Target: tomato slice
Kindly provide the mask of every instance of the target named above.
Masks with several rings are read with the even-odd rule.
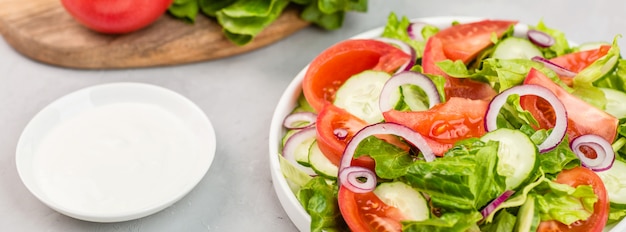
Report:
[[[611,48],[611,45],[603,45],[596,49],[576,52],[568,54],[553,58],[550,61],[573,72],[579,72],[587,67],[597,60],[601,58],[606,55]]]
[[[609,45],[603,45],[596,49],[572,53],[557,57],[550,60],[552,62],[560,66],[576,73],[581,71],[590,65],[597,60],[605,56],[612,47]],[[560,79],[568,85],[571,86],[573,82],[573,77],[562,77],[561,75]]]
[[[541,222],[537,231],[539,232],[560,231],[583,232],[601,232],[606,224],[608,217],[608,211],[609,207],[608,196],[605,186],[599,176],[594,172],[586,168],[581,167],[577,167],[572,169],[563,171],[557,175],[556,182],[576,187],[580,185],[591,185],[599,200],[594,205],[594,213],[586,220],[577,222],[570,225],[566,225],[556,221],[549,221]]]
[[[461,60],[466,64],[472,60],[484,49],[493,44],[491,37],[494,32],[499,38],[513,25],[517,24],[517,21],[493,20],[485,20],[476,22],[456,25],[445,29],[437,33],[435,37],[439,38],[444,45],[443,50],[446,57],[452,60]]]
[[[347,144],[354,135],[356,133],[363,128],[368,125],[365,121],[351,114],[345,110],[331,104],[327,103],[318,115],[316,122],[317,138],[317,142],[320,149],[331,162],[336,165],[339,166],[342,154]],[[337,129],[342,129],[348,132],[344,139],[336,136],[334,132]]]
[[[531,69],[525,79],[524,84],[536,84],[547,88],[555,94],[564,105],[567,111],[568,123],[567,133],[570,140],[584,134],[595,134],[600,136],[612,143],[616,135],[616,131],[618,123],[618,119],[572,95],[555,83],[542,73],[535,69]],[[529,111],[536,118],[539,123],[539,128],[548,129],[554,127],[555,116],[549,104],[543,99],[533,96],[523,96],[520,102],[523,108]]]
[[[427,111],[416,111],[412,112],[391,110],[383,113],[384,118],[388,122],[392,122],[401,124],[411,128],[424,136],[436,155],[442,156],[455,143],[463,139],[474,137],[480,137],[485,134],[484,121],[483,119],[489,103],[483,100],[475,100],[453,97],[446,102],[435,106]]]
[[[387,205],[378,198],[373,192],[363,193],[355,193],[342,186],[340,186],[338,194],[338,204],[342,215],[346,223],[349,227],[351,231],[356,231],[363,232],[367,231],[384,232],[390,231],[398,232],[403,228],[400,222],[404,218],[400,210],[392,206]]]
[[[453,26],[439,32],[427,41],[422,59],[422,65],[424,73],[444,76],[447,80],[445,86],[446,97],[461,97],[473,99],[490,99],[497,94],[488,84],[467,79],[461,79],[449,77],[440,69],[436,65],[436,63],[447,59],[454,60],[460,60],[467,64],[471,61],[483,50],[492,44],[491,37],[494,32],[499,38],[507,31],[509,27],[515,25],[517,21],[486,20],[477,22]]]
[[[330,47],[321,53],[311,62],[303,80],[303,88],[304,96],[313,108],[319,113],[322,109],[325,102],[332,102],[336,91],[348,78],[365,70],[376,70],[392,72],[411,59],[410,55],[395,47],[381,41],[364,39],[354,39],[340,42]]]
[[[368,125],[367,122],[332,104],[326,103],[316,120],[317,142],[320,149],[331,162],[337,166],[339,166],[343,152],[347,144],[356,133]],[[375,165],[373,159],[367,156],[363,156],[352,161],[352,165],[354,165],[368,168],[373,170]],[[377,135],[377,137],[403,149],[408,150],[409,146],[396,137],[391,135]],[[335,130],[339,129],[344,130],[348,133],[345,137],[340,138],[335,135]]]

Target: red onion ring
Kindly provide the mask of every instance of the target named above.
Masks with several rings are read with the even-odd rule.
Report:
[[[545,48],[552,46],[555,42],[555,40],[553,37],[546,33],[538,30],[530,29],[532,30],[528,30],[527,35],[528,39],[534,44],[540,47]]]
[[[534,61],[539,62],[543,64],[557,73],[557,75],[564,77],[572,77],[576,76],[577,73],[576,73],[565,68],[559,65],[554,63],[549,60],[539,56],[536,56],[531,59]]]
[[[347,137],[348,133],[348,131],[346,129],[342,128],[336,128],[333,132],[334,135],[339,139],[345,139]]]
[[[317,114],[310,112],[296,112],[298,113],[293,113],[284,118],[283,125],[283,126],[288,129],[301,129],[305,128],[310,127],[315,124],[317,116]]]
[[[424,38],[422,34],[422,31],[427,24],[422,22],[411,22],[407,28],[407,32],[410,39],[411,38],[413,40],[420,41],[424,41]]]
[[[516,86],[506,90],[495,96],[490,103],[485,116],[485,129],[489,132],[497,129],[497,117],[501,109],[506,102],[509,96],[515,94],[522,96],[527,95],[534,95],[545,99],[551,106],[555,112],[556,120],[555,125],[552,131],[542,144],[538,145],[539,152],[545,152],[550,150],[557,146],[563,139],[566,133],[568,124],[567,119],[567,113],[565,108],[561,101],[556,96],[556,95],[546,88],[538,85],[530,84]]]
[[[615,160],[615,153],[610,143],[602,137],[594,134],[585,134],[587,135],[582,135],[572,140],[570,144],[570,148],[571,148],[581,161],[582,165],[596,172],[605,171],[611,168]],[[589,158],[581,151],[582,146],[586,146],[594,150],[597,155],[596,158]]]
[[[407,54],[409,54],[410,58],[408,62],[399,67],[396,72],[397,73],[409,70],[413,67],[416,61],[416,53],[414,49],[409,45],[401,40],[389,38],[380,37],[374,39],[376,40],[387,43],[393,45],[397,47]]]
[[[285,143],[283,147],[282,154],[285,159],[297,168],[307,174],[311,176],[317,175],[313,169],[309,167],[306,167],[297,162],[295,158],[295,154],[297,147],[307,140],[316,137],[317,132],[315,127],[309,127],[297,132],[290,136]]]
[[[356,150],[361,141],[368,137],[373,135],[384,134],[396,135],[402,137],[421,151],[426,161],[429,162],[434,160],[435,156],[432,150],[428,145],[425,139],[418,133],[407,127],[406,126],[394,123],[383,123],[385,122],[368,125],[355,134],[353,138],[349,141],[343,153],[339,168],[339,183],[345,186],[355,185],[355,182],[361,182],[340,177],[342,176],[346,177],[348,175],[342,173],[346,168],[350,167]],[[371,170],[363,168],[359,170],[372,173],[366,175],[371,178],[374,183],[376,183],[376,175]]]
[[[342,183],[344,187],[348,188],[351,191],[357,193],[363,193],[370,192],[374,190],[376,186],[376,177],[374,173],[370,170],[366,168],[357,166],[351,166],[343,169],[339,173],[339,179],[347,181]],[[365,180],[364,182],[360,180]]]
[[[498,206],[504,202],[514,194],[514,190],[506,190],[505,192],[491,202],[481,210],[481,213],[483,217],[484,218],[488,217]]]
[[[435,105],[441,102],[440,96],[438,91],[435,85],[431,79],[420,73],[416,72],[408,71],[398,73],[393,76],[386,82],[381,91],[381,95],[379,101],[379,107],[382,113],[388,111],[392,109],[394,103],[391,102],[391,97],[395,90],[397,92],[399,87],[406,84],[410,84],[415,85],[421,88],[426,94],[428,98],[429,102],[429,108],[431,108]]]

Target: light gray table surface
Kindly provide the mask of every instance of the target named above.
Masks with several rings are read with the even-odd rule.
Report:
[[[616,34],[626,33],[626,1],[556,0],[529,0],[523,1],[479,0],[370,0],[368,13],[348,13],[342,29],[326,32],[312,26],[267,47],[245,54],[218,60],[176,66],[119,70],[77,70],[51,66],[33,61],[21,55],[0,38],[0,231],[190,231],[297,231],[281,206],[273,190],[268,161],[268,131],[272,114],[281,94],[292,79],[317,53],[336,42],[367,30],[384,25],[388,14],[393,11],[411,18],[439,16],[471,16],[520,20],[525,23],[536,24],[542,17],[547,25],[562,30],[573,41],[611,41]],[[17,173],[15,162],[15,149],[21,132],[32,117],[45,106],[63,95],[88,86],[119,81],[149,83],[176,91],[196,103],[212,121],[217,137],[217,151],[211,168],[194,190],[174,205],[148,217],[120,223],[94,223],[77,220],[58,213],[37,200],[23,185]]]

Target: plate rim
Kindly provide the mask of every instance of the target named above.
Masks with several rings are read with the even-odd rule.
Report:
[[[31,194],[47,206],[67,216],[85,221],[98,222],[118,222],[138,219],[158,212],[174,204],[184,197],[195,188],[206,175],[214,160],[216,151],[216,139],[215,130],[209,118],[201,108],[191,100],[179,93],[164,87],[152,84],[136,82],[114,82],[93,85],[74,90],[57,98],[42,108],[31,118],[22,131],[18,139],[15,151],[15,163],[18,175],[21,181]],[[119,214],[88,212],[71,209],[48,199],[43,192],[38,191],[39,187],[35,177],[32,173],[28,173],[25,166],[32,165],[32,158],[35,154],[31,151],[24,151],[30,143],[29,141],[36,131],[34,127],[37,122],[46,119],[45,114],[49,111],[67,107],[63,106],[64,102],[79,98],[83,95],[87,96],[91,91],[101,91],[109,95],[120,89],[130,89],[158,95],[167,99],[171,99],[183,103],[182,107],[192,112],[192,117],[199,119],[197,126],[202,127],[205,143],[195,143],[208,153],[198,153],[197,159],[206,162],[194,166],[194,171],[189,174],[188,183],[182,188],[171,196],[145,207],[126,210]],[[130,103],[141,102],[127,99],[119,99],[111,103]],[[91,108],[82,106],[77,112],[83,112]],[[149,101],[150,104],[164,106],[158,101]],[[42,137],[49,133],[53,126],[42,133]],[[94,104],[95,108],[107,104]],[[59,120],[58,124],[65,120]],[[163,109],[168,111],[168,107]]]

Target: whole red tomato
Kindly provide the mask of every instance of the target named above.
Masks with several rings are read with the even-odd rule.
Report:
[[[172,4],[173,0],[61,0],[64,7],[78,22],[93,30],[104,33],[117,34],[132,32],[145,27],[157,20],[160,16],[164,14],[168,7]]]

